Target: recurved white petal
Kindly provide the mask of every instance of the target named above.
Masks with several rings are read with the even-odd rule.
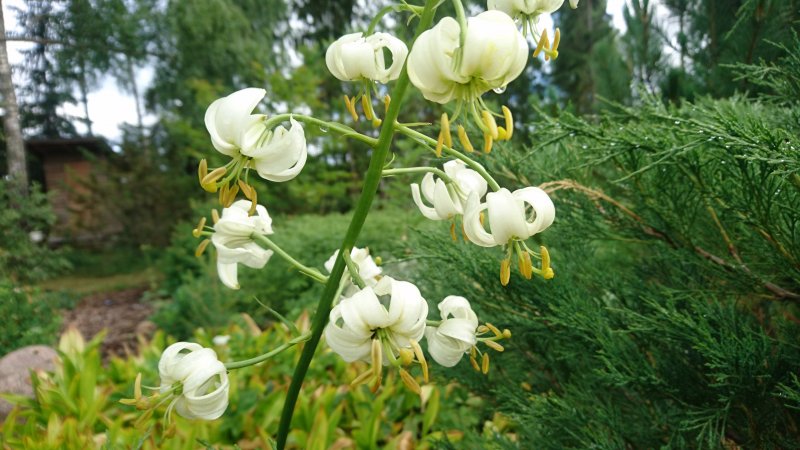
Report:
[[[465,233],[471,242],[483,247],[491,247],[503,244],[496,240],[492,234],[489,234],[481,223],[481,213],[488,208],[486,203],[480,203],[477,195],[473,191],[468,198],[464,215],[463,224]]]
[[[253,158],[252,164],[262,178],[272,181],[281,182],[289,180],[297,176],[303,168],[307,159],[307,145],[302,124],[290,118],[291,128],[287,130],[281,126],[277,127],[269,138],[261,146],[251,147],[242,153]]]
[[[548,194],[538,187],[528,187],[515,191],[512,195],[530,205],[534,212],[533,221],[527,223],[529,235],[533,235],[541,232],[548,228],[554,221],[555,217],[555,208],[553,203]]]
[[[240,139],[245,127],[249,122],[249,116],[258,103],[264,98],[266,90],[258,88],[246,88],[214,101],[207,109],[204,120],[212,141],[213,146],[222,153],[234,157],[240,146]]]

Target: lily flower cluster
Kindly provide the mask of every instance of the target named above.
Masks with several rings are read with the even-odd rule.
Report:
[[[384,276],[372,286],[365,287],[342,299],[332,310],[324,334],[330,348],[348,362],[362,361],[370,364],[370,368],[350,383],[356,385],[371,381],[373,392],[382,384],[383,365],[398,369],[402,381],[409,389],[417,394],[421,393],[419,384],[406,368],[414,364],[420,365],[424,382],[429,382],[429,370],[426,358],[420,343],[425,338],[428,343],[428,352],[435,361],[444,367],[454,367],[467,352],[473,367],[485,374],[489,369],[489,355],[476,346],[480,342],[497,351],[505,350],[496,340],[511,338],[509,330],[500,331],[490,324],[480,325],[467,299],[457,296],[449,296],[439,303],[440,321],[428,320],[428,304],[414,284]],[[491,337],[482,337],[490,328],[497,332]],[[476,357],[479,353],[482,362],[478,365]]]
[[[195,253],[199,258],[213,243],[219,280],[228,288],[239,289],[239,265],[262,270],[273,256],[282,258],[300,273],[326,286],[312,330],[296,336],[283,345],[248,360],[222,364],[212,350],[193,343],[177,343],[165,349],[158,367],[162,382],[151,397],[141,396],[141,378],[137,378],[134,398],[123,402],[150,411],[167,404],[167,419],[173,410],[184,417],[209,420],[219,417],[228,406],[228,371],[260,362],[299,343],[308,341],[299,364],[308,364],[321,335],[332,350],[348,362],[362,361],[371,364],[352,384],[371,383],[373,390],[381,387],[384,365],[398,370],[404,385],[419,394],[421,385],[410,369],[419,365],[424,383],[429,380],[428,357],[443,367],[455,367],[466,354],[474,369],[487,374],[490,362],[488,350],[505,351],[499,341],[512,337],[510,331],[480,322],[467,298],[451,294],[438,303],[439,319],[429,319],[429,304],[415,284],[388,276],[369,251],[355,246],[380,178],[423,173],[420,183],[410,183],[411,199],[426,219],[450,222],[451,239],[458,241],[459,228],[464,241],[483,247],[501,248],[500,284],[510,283],[512,260],[516,258],[522,277],[552,279],[555,274],[547,247],[528,247],[527,240],[552,226],[556,208],[546,191],[532,185],[512,190],[501,187],[478,160],[469,134],[477,129],[483,135],[483,153],[490,153],[495,142],[512,140],[515,128],[511,110],[505,105],[493,110],[483,98],[490,92],[500,93],[524,71],[528,58],[528,32],[538,41],[534,57],[541,51],[548,58],[556,58],[560,33],[556,31],[553,44],[536,27],[540,15],[560,8],[564,0],[489,0],[489,10],[468,18],[459,0],[453,0],[457,17],[446,17],[433,25],[434,10],[442,2],[428,1],[424,7],[407,4],[383,9],[365,32],[348,33],[329,45],[325,61],[333,77],[357,85],[354,95],[344,95],[346,110],[356,123],[360,118],[357,106],[374,126],[381,126],[380,140],[348,126],[302,114],[265,115],[257,111],[267,91],[260,88],[243,88],[211,103],[204,117],[211,144],[227,161],[214,169],[201,159],[197,175],[202,189],[217,194],[223,213],[211,210],[211,225],[203,217],[192,234],[201,240]],[[251,181],[250,171],[270,182],[286,182],[298,176],[306,164],[308,153],[304,125],[313,124],[370,146],[377,164],[370,164],[362,195],[342,247],[322,265],[328,274],[300,262],[271,240],[274,224]],[[441,112],[437,139],[423,132],[432,124],[398,122],[403,93],[410,82],[426,99],[439,105],[453,105],[452,114]],[[386,161],[392,141],[385,136],[403,136],[428,149],[433,158],[447,157],[439,167],[391,167]],[[420,28],[411,48],[390,34],[373,30],[386,11],[407,12],[420,17]],[[379,118],[372,101],[383,93],[383,84],[396,81],[395,99],[383,94],[384,118]],[[307,366],[298,368],[290,388],[299,390]],[[284,444],[288,425],[282,424],[277,446]],[[460,149],[454,148],[453,126]]]

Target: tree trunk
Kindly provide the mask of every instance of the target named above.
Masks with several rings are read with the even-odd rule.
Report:
[[[3,118],[7,151],[8,171],[10,177],[23,192],[27,192],[28,178],[25,149],[22,134],[18,106],[12,80],[11,68],[9,63],[6,43],[4,39],[0,48],[0,93],[2,97],[5,114]],[[5,31],[2,0],[0,0],[0,36],[5,37]]]

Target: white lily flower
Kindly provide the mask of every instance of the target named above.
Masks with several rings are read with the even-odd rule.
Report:
[[[366,287],[350,297],[342,299],[330,313],[329,322],[325,329],[325,337],[330,348],[348,362],[359,361],[370,361],[373,339],[379,340],[383,346],[396,357],[401,349],[412,349],[412,341],[417,342],[424,337],[428,306],[416,286],[408,282],[395,280],[385,275],[374,287]],[[384,353],[382,362],[386,366],[389,361],[388,356]],[[391,296],[388,300],[377,296]]]
[[[455,184],[450,186],[443,180],[439,178],[434,179],[433,173],[427,173],[423,178],[421,185],[415,183],[411,185],[412,196],[415,203],[425,217],[431,220],[447,220],[464,213],[464,206],[468,197],[474,192],[480,199],[487,193],[487,181],[477,172],[468,168],[462,160],[451,160],[443,165],[444,172]],[[434,206],[428,207],[423,201],[422,197]]]
[[[174,407],[178,414],[188,419],[194,419],[213,420],[219,418],[224,412],[228,404],[229,382],[224,364],[218,360],[215,352],[196,343],[178,342],[168,347],[162,354],[158,367],[161,380],[160,387],[161,394],[173,395],[177,397],[169,405],[167,412],[167,418]]]
[[[364,38],[363,33],[359,32],[345,35],[330,45],[326,53],[326,63],[329,70],[336,78],[342,81],[351,81],[364,80],[377,81],[384,84],[399,77],[408,52],[406,44],[388,33],[376,32]],[[387,69],[384,56],[384,49],[390,52],[392,59],[392,63]]]
[[[453,367],[460,361],[461,357],[477,343],[476,331],[478,326],[478,320],[467,299],[459,296],[447,296],[438,306],[442,320],[438,327],[427,327],[425,334],[428,344],[428,350],[435,361],[444,367]]]
[[[480,204],[477,195],[471,195],[468,200],[464,216],[464,230],[470,241],[480,246],[489,247],[508,244],[515,240],[524,240],[535,234],[542,232],[553,223],[555,216],[555,208],[549,196],[541,189],[537,187],[528,187],[511,192],[504,188],[486,195],[486,202]],[[492,231],[487,232],[481,222],[481,214],[484,210],[488,210],[489,225]],[[532,217],[527,217],[526,212],[527,205],[531,208],[533,213]]]
[[[351,260],[358,268],[359,275],[367,286],[373,287],[378,283],[382,270],[376,263],[370,254],[368,248],[360,248],[354,247],[350,253]],[[347,285],[343,291],[345,296],[349,296],[355,294],[358,289],[351,281],[349,274],[346,270],[342,278],[347,280]],[[336,250],[333,254],[324,264],[324,268],[330,273],[333,269],[339,250]]]
[[[246,166],[254,168],[262,178],[272,181],[282,182],[296,177],[304,166],[307,158],[307,147],[303,126],[294,119],[290,119],[291,128],[287,130],[281,125],[271,131],[264,126],[267,116],[260,114],[251,114],[256,106],[266,96],[266,90],[257,88],[246,88],[214,101],[205,112],[205,123],[214,147],[223,154],[230,156],[236,161],[243,157],[251,159]],[[240,170],[245,167],[232,162],[227,165]]]
[[[563,4],[565,0],[488,0],[487,7],[490,10],[498,10],[503,12],[514,18],[532,18],[541,14],[554,12],[560,8]]]
[[[255,168],[258,173],[262,178],[272,181],[281,182],[289,180],[297,176],[303,168],[307,159],[307,145],[302,125],[293,119],[290,119],[291,128],[287,131],[283,126],[279,126],[273,130],[267,130],[263,124],[264,116],[251,116],[251,124],[241,137],[242,147],[241,154],[251,158],[250,166]]]
[[[443,104],[455,99],[470,102],[477,100],[481,95],[491,89],[502,89],[521,74],[527,62],[528,43],[519,31],[510,16],[500,11],[487,11],[468,19],[464,47],[460,48],[460,26],[454,18],[445,17],[433,28],[422,33],[415,42],[409,55],[407,69],[411,81],[428,100]]]
[[[252,268],[262,268],[273,254],[272,250],[266,250],[252,240],[251,235],[257,233],[268,235],[273,233],[271,226],[271,219],[263,206],[257,205],[255,209],[256,214],[252,216],[248,215],[252,205],[249,200],[239,200],[223,210],[222,217],[214,226],[214,233],[211,240],[217,251],[217,268],[220,279],[224,285],[232,289],[239,289],[237,264],[241,263]]]

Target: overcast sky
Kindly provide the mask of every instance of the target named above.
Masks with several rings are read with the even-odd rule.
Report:
[[[113,79],[106,77],[88,97],[89,115],[93,123],[93,132],[114,141],[118,140],[120,136],[119,126],[123,123],[135,124],[136,120],[135,105],[132,96],[120,90]],[[11,33],[17,30],[15,13],[9,8],[14,7],[24,7],[23,0],[5,0],[3,3],[6,32]],[[614,26],[624,32],[625,24],[622,15],[622,10],[625,0],[609,0],[607,10],[612,17]],[[8,42],[9,59],[12,65],[21,62],[20,50],[30,46],[31,44],[20,42]],[[152,77],[152,70],[144,69],[139,71],[137,77],[140,87],[147,87]],[[83,111],[81,105],[65,105],[62,111],[69,115],[83,118]],[[542,19],[541,24],[546,27],[552,29],[552,21],[549,16]],[[14,80],[17,85],[25,82],[24,78],[15,75]],[[145,124],[150,124],[156,119],[152,116],[148,116]],[[85,132],[83,125],[76,122],[79,132]],[[566,2],[563,8],[567,8]]]

